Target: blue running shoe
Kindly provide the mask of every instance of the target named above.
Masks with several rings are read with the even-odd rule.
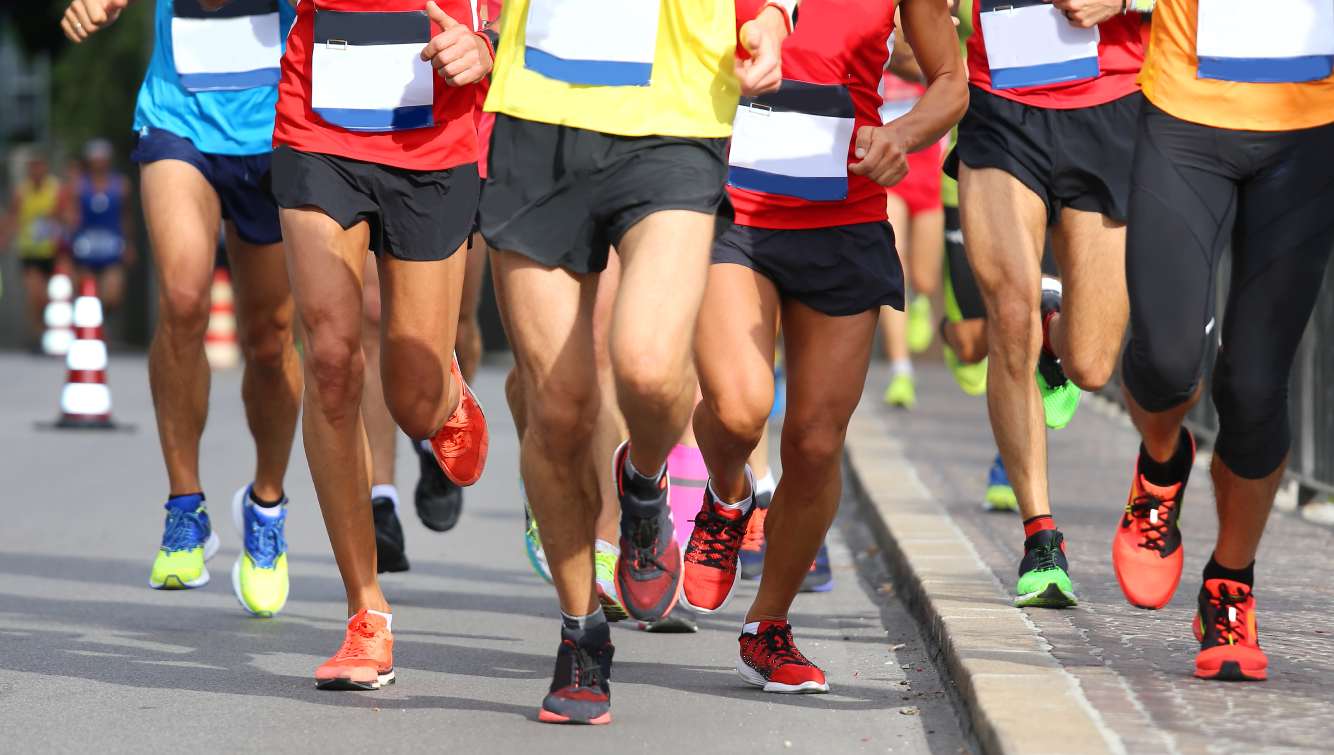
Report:
[[[531,565],[537,573],[548,583],[553,583],[553,579],[541,541],[537,525],[531,511],[521,476],[519,482],[520,492],[523,499],[525,515],[525,548]]]
[[[826,544],[822,544],[803,582],[799,592],[826,592],[832,590],[834,586],[834,580]]]
[[[205,564],[219,549],[220,541],[217,534],[213,532],[202,493],[171,498],[164,506],[167,513],[162,543],[155,559],[150,577],[150,586],[155,589],[187,589],[205,586],[211,578]]]
[[[284,529],[287,501],[285,495],[276,507],[258,507],[250,498],[251,485],[247,485],[235,494],[232,504],[233,523],[242,539],[242,549],[232,569],[232,584],[235,596],[243,607],[251,614],[262,617],[272,617],[282,610],[288,597],[289,580]]]
[[[998,452],[989,471],[988,485],[983,505],[984,510],[1015,512],[1019,511],[1016,496],[1010,482],[1000,454]]]

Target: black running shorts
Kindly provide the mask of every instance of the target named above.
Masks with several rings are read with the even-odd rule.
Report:
[[[1042,199],[1047,208],[1049,226],[1059,223],[1062,207],[1101,213],[1116,221],[1125,221],[1135,124],[1144,97],[1137,92],[1098,106],[1072,109],[1050,109],[1021,104],[971,84],[969,108],[958,127],[958,143],[945,162],[945,173],[957,179],[959,162],[973,169],[996,168],[1011,174]]]
[[[737,264],[755,270],[773,282],[781,295],[801,302],[831,317],[851,316],[886,305],[902,311],[904,307],[904,275],[895,247],[894,231],[887,221],[809,229],[768,229],[734,225],[713,243],[712,264]]]
[[[1150,412],[1164,412],[1191,399],[1210,359],[1216,360],[1212,389],[1220,426],[1215,452],[1231,471],[1246,479],[1262,479],[1280,467],[1291,445],[1287,392],[1292,362],[1319,294],[1334,240],[1334,124],[1298,131],[1260,132],[1220,129],[1178,119],[1146,102],[1139,120],[1132,175],[1127,234],[1127,276],[1131,310],[1131,335],[1123,356],[1121,379],[1138,404]],[[1221,317],[1214,310],[1217,265],[1230,241],[1232,262],[1226,308]]]
[[[653,212],[681,209],[717,216],[716,236],[730,227],[734,212],[725,192],[727,139],[655,136],[627,137],[515,118],[497,113],[490,143],[488,177],[482,192],[479,227],[490,248],[518,252],[548,267],[560,267],[575,273],[599,272],[605,268],[609,250],[634,225]]]
[[[369,250],[407,261],[439,261],[449,258],[469,239],[477,206],[480,182],[475,162],[444,170],[416,171],[325,154],[299,151],[284,145],[276,148],[272,157],[271,190],[278,207],[293,209],[304,206],[316,206],[346,230],[364,219],[370,226]]]

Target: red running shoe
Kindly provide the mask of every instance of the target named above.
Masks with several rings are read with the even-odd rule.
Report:
[[[448,478],[457,485],[465,487],[474,484],[480,477],[484,469],[488,453],[489,437],[485,417],[481,406],[461,376],[456,357],[451,361],[451,374],[459,386],[460,396],[459,404],[441,429],[429,440],[436,459]]]
[[[738,674],[747,682],[768,692],[795,694],[808,693],[816,694],[828,692],[829,688],[822,671],[803,656],[795,646],[790,625],[786,622],[761,621],[756,634],[743,633],[739,638],[740,653],[737,663]]]
[[[349,620],[344,643],[340,649],[333,657],[318,668],[316,674],[317,688],[332,690],[375,690],[395,681],[392,656],[393,639],[385,618],[362,609]]]
[[[679,595],[683,566],[681,550],[676,540],[675,527],[668,501],[669,486],[667,473],[663,473],[657,494],[651,499],[640,499],[624,485],[625,463],[629,453],[629,441],[625,441],[615,452],[613,468],[621,510],[619,547],[621,554],[616,573],[617,590],[627,613],[638,621],[651,622],[666,616],[676,603]]]
[[[1112,555],[1116,577],[1125,597],[1134,606],[1154,610],[1161,608],[1171,600],[1181,577],[1184,559],[1181,535],[1178,522],[1189,473],[1178,483],[1165,487],[1151,484],[1138,472],[1138,465],[1127,505],[1113,543]],[[1190,439],[1192,464],[1195,448],[1193,436],[1187,435]]]
[[[1201,589],[1198,600],[1198,609],[1193,628],[1196,637],[1201,643],[1201,649],[1195,660],[1195,677],[1228,681],[1258,681],[1267,679],[1267,658],[1259,646],[1256,627],[1255,604],[1251,588],[1241,583],[1223,579],[1208,579]]]
[[[582,630],[572,630],[562,627],[562,640],[557,657],[553,681],[539,713],[539,721],[551,723],[602,724],[611,723],[609,681],[614,652],[609,627],[606,623]]]
[[[681,603],[696,613],[711,614],[722,610],[730,601],[739,583],[738,558],[755,507],[753,502],[743,515],[739,510],[725,508],[715,497],[711,488],[706,485],[704,500],[700,511],[693,520],[695,525],[685,551],[681,596]]]

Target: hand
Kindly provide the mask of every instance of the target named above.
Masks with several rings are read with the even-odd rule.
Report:
[[[886,187],[895,185],[907,176],[909,169],[903,144],[893,136],[892,130],[888,127],[879,127],[863,126],[858,129],[854,154],[861,161],[848,166],[852,174],[867,176],[880,185]]]
[[[80,43],[92,33],[114,22],[123,10],[130,4],[130,0],[73,0],[62,19],[61,26],[66,36],[75,43]]]
[[[734,72],[740,82],[742,96],[753,97],[778,90],[781,83],[781,43],[788,33],[782,10],[772,6],[765,6],[754,20],[748,21],[741,27],[739,37],[750,58],[746,60],[737,60],[734,65]]]
[[[1087,28],[1097,25],[1121,14],[1123,5],[1122,0],[1045,0],[1063,12],[1071,26]]]
[[[492,69],[493,62],[486,42],[466,26],[455,21],[441,10],[432,0],[426,3],[426,14],[441,27],[442,33],[436,36],[425,46],[420,55],[422,61],[429,61],[448,85],[457,87],[475,83],[483,79]]]

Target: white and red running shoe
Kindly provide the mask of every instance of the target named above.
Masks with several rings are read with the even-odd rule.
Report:
[[[760,621],[755,632],[744,632],[739,636],[740,652],[737,664],[738,673],[748,683],[761,687],[767,692],[794,694],[818,694],[830,691],[823,672],[806,658],[795,646],[790,626],[787,622]]]
[[[694,519],[695,524],[684,554],[681,602],[696,613],[705,614],[716,613],[728,605],[739,584],[739,551],[745,539],[752,514],[756,510],[752,502],[744,512],[724,506],[715,496],[710,485],[706,487],[701,509]]]

